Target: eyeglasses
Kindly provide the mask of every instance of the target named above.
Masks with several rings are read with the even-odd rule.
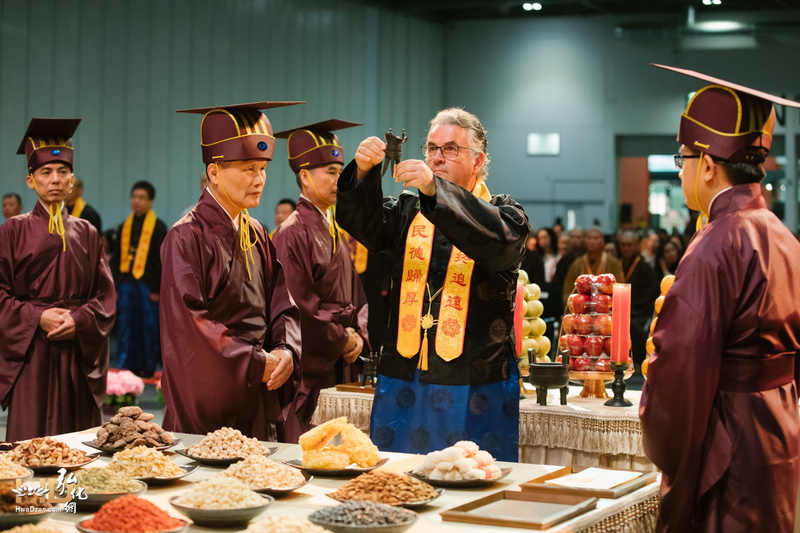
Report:
[[[677,169],[683,169],[684,164],[684,160],[687,159],[700,158],[702,155],[692,155],[674,154],[674,163]]]
[[[433,158],[438,150],[441,150],[442,155],[445,159],[452,160],[456,159],[460,149],[474,151],[479,151],[470,147],[466,147],[450,144],[441,147],[431,144],[427,145],[422,145],[421,148],[423,156],[427,158]]]

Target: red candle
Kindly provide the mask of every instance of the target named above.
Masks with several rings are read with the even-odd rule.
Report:
[[[514,329],[516,345],[516,355],[523,355],[522,352],[522,324],[523,316],[525,313],[524,286],[522,282],[518,280],[517,284],[515,301],[514,324]]]
[[[627,283],[615,283],[613,287],[612,315],[611,360],[617,362],[627,362],[629,358],[630,316],[631,304],[631,285]]]

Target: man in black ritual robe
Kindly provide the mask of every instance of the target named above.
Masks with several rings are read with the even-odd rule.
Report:
[[[83,199],[83,191],[84,185],[82,180],[76,178],[72,191],[67,197],[65,201],[67,207],[70,213],[73,217],[80,218],[89,221],[96,229],[99,235],[102,235],[102,222],[99,213]]]
[[[366,296],[351,259],[347,242],[336,224],[334,210],[337,194],[337,182],[343,166],[344,154],[338,138],[331,131],[358,125],[340,120],[331,120],[278,133],[276,137],[288,139],[289,165],[295,173],[301,193],[295,210],[278,227],[273,236],[273,241],[286,278],[287,285],[300,309],[302,332],[302,382],[292,407],[294,415],[287,420],[287,441],[294,442],[312,427],[311,418],[315,410],[320,390],[355,378],[358,372],[347,372],[365,347],[369,350],[367,327],[368,323]]]
[[[3,363],[0,367],[0,401],[8,413],[6,440],[13,441],[86,429],[101,423],[100,407],[104,399],[109,356],[108,337],[114,322],[116,296],[113,282],[96,229],[87,221],[70,216],[63,203],[74,181],[72,136],[80,119],[32,119],[18,153],[26,154],[28,165],[27,186],[36,191],[39,199],[31,212],[10,219],[0,227],[0,351]]]
[[[766,174],[763,164],[771,146],[776,113],[772,102],[799,107],[796,103],[692,71],[663,67],[713,83],[695,92],[682,115],[678,137],[680,148],[675,160],[688,208],[701,211],[701,220],[708,222],[696,233],[678,267],[673,284],[667,293],[653,333],[655,352],[651,355],[640,407],[645,454],[663,471],[658,532],[787,532],[793,529],[800,462],[800,423],[797,384],[800,368],[796,361],[800,345],[800,272],[797,268],[800,242],[767,207],[759,184]]]
[[[507,195],[491,195],[486,184],[488,158],[486,130],[475,115],[459,108],[448,108],[434,116],[422,151],[426,160],[410,159],[401,162],[394,168],[393,179],[409,188],[397,198],[382,196],[380,166],[386,154],[386,144],[375,136],[365,139],[339,179],[337,214],[343,228],[371,251],[392,254],[392,286],[389,324],[384,342],[370,425],[372,441],[382,450],[423,453],[449,446],[460,440],[472,440],[499,460],[518,460],[519,389],[513,330],[514,295],[528,231],[528,219],[520,205]]]
[[[161,339],[164,370],[162,385],[165,398],[164,427],[170,430],[202,434],[227,426],[262,440],[284,440],[283,423],[299,382],[300,331],[299,312],[287,289],[283,271],[262,225],[250,217],[247,209],[258,206],[265,182],[267,163],[272,159],[275,140],[270,122],[260,109],[293,104],[289,102],[263,102],[183,111],[202,113],[201,132],[202,155],[210,181],[196,207],[172,227],[162,247],[161,316]]]

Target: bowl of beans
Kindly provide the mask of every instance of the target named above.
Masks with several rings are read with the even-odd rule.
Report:
[[[399,533],[411,527],[417,519],[417,513],[396,506],[368,501],[346,501],[339,505],[320,509],[310,514],[307,518],[313,523],[336,533]]]
[[[251,490],[239,479],[227,477],[213,477],[196,484],[193,488],[179,495],[174,496],[169,499],[169,503],[177,510],[192,520],[198,527],[241,527],[260,514],[270,505],[274,502],[274,498],[265,494],[259,494]]]

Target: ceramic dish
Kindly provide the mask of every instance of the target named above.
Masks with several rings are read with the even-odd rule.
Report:
[[[23,467],[27,471],[25,475],[10,478],[0,479],[0,483],[12,482],[15,483],[18,479],[22,485],[24,483],[32,478],[34,474],[33,470],[27,467]]]
[[[401,506],[410,509],[416,509],[422,507],[431,503],[441,496],[444,491],[443,488],[436,488],[435,490],[437,494],[434,497],[427,500],[412,502],[402,502],[395,504],[390,504]],[[341,502],[348,501],[348,500],[335,496],[335,493],[328,493],[327,496],[337,501]]]
[[[405,473],[413,477],[436,487],[451,488],[467,488],[484,487],[489,486],[509,475],[513,469],[510,468],[501,468],[501,473],[499,477],[491,479],[447,480],[434,480],[410,471]]]
[[[82,463],[77,464],[61,465],[29,466],[29,468],[33,471],[35,475],[40,476],[54,475],[57,474],[59,469],[63,468],[70,472],[81,468],[95,461],[101,455],[98,453],[87,454],[88,460]]]
[[[175,476],[163,477],[146,476],[138,477],[133,478],[144,482],[149,486],[166,485],[177,481],[187,476],[195,471],[200,466],[196,463],[188,463],[184,465],[179,465],[186,472]]]
[[[335,533],[400,533],[411,527],[417,521],[417,514],[412,511],[406,511],[413,514],[408,521],[398,524],[376,525],[352,525],[333,523],[321,520],[314,517],[314,513],[308,516],[308,520],[317,525]]]
[[[251,520],[261,513],[274,502],[274,498],[268,495],[261,494],[260,496],[265,500],[263,504],[259,506],[236,509],[202,509],[176,504],[175,501],[180,495],[174,496],[169,499],[169,503],[177,510],[193,521],[196,526],[205,527],[237,527],[244,526]]]
[[[86,518],[75,524],[76,528],[83,533],[109,533],[89,528],[83,525],[93,518],[93,515],[91,515]],[[185,520],[177,519],[182,521],[184,523],[180,526],[172,529],[161,530],[154,532],[149,533],[178,533],[185,530],[189,524]]]
[[[104,454],[109,456],[113,456],[116,453],[125,449],[126,448],[112,448],[99,446],[93,443],[93,441],[82,441],[81,444],[94,449],[98,450]],[[182,438],[178,438],[171,444],[154,447],[150,446],[157,450],[162,451],[166,450],[182,442]]]
[[[86,499],[83,500],[77,499],[72,500],[76,503],[76,508],[82,512],[88,512],[95,511],[105,503],[116,498],[127,495],[138,495],[144,492],[149,486],[141,480],[132,480],[137,484],[137,488],[128,492],[114,493],[85,493]]]
[[[225,467],[244,459],[244,457],[220,458],[216,459],[212,458],[205,458],[192,455],[188,453],[188,449],[180,449],[176,450],[173,450],[175,453],[191,459],[202,465],[211,466]],[[268,449],[269,453],[263,455],[268,457],[278,451],[278,447],[269,447]]]
[[[353,465],[347,467],[343,469],[327,469],[307,468],[302,466],[302,461],[298,459],[287,461],[283,463],[296,468],[312,476],[327,477],[354,477],[363,473],[368,472],[385,464],[389,461],[389,458],[381,458],[375,466],[363,468]]]
[[[36,524],[47,518],[50,513],[46,511],[39,511],[41,512],[27,513],[19,513],[15,512],[5,513],[0,513],[0,529],[9,529],[16,526],[27,524]]]
[[[305,471],[300,471],[305,479],[303,482],[295,486],[287,487],[271,487],[252,489],[255,492],[262,494],[267,494],[276,497],[284,496],[305,485],[314,477]]]

